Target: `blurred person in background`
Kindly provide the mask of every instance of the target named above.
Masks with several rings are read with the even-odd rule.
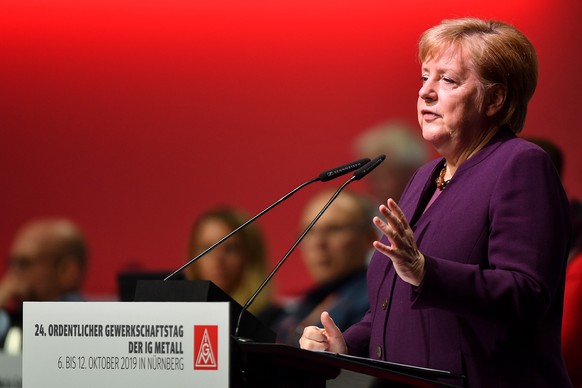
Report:
[[[354,150],[357,156],[372,158],[382,154],[386,155],[385,161],[369,174],[365,181],[368,186],[368,190],[378,203],[384,203],[387,198],[393,198],[397,201],[413,173],[428,160],[428,153],[425,144],[412,128],[402,122],[392,121],[386,121],[370,128],[361,133],[354,141]]]
[[[191,265],[184,269],[184,277],[188,280],[210,280],[241,305],[245,304],[266,277],[266,267],[267,263],[265,242],[262,233],[256,224],[249,224]],[[189,240],[188,253],[190,257],[195,257],[244,223],[249,219],[242,211],[228,207],[218,207],[206,211],[197,218],[192,227]],[[270,299],[268,286],[259,295],[248,310],[257,316],[269,303]]]
[[[571,261],[576,255],[582,251],[582,202],[575,198],[570,198],[570,214],[572,226],[572,241],[570,246],[569,261]],[[547,138],[535,137],[525,137],[525,139],[537,145],[545,151],[553,162],[561,179],[564,171],[564,157],[562,151],[557,145]]]
[[[562,349],[567,368],[574,387],[582,387],[582,203],[575,199],[570,198],[570,213],[572,224],[572,240],[566,272],[566,278],[564,298],[564,308],[562,322]],[[549,139],[536,137],[525,137],[530,141],[542,148],[549,155],[557,170],[559,175],[562,176],[564,165],[564,158],[561,149]]]
[[[20,346],[19,333],[22,327],[22,301],[79,301],[83,300],[80,290],[86,273],[88,251],[84,235],[74,223],[66,219],[35,219],[23,225],[14,238],[9,255],[8,267],[0,282],[0,343],[11,352],[17,352]]]
[[[366,286],[366,264],[373,241],[378,237],[371,220],[374,210],[367,197],[350,191],[344,190],[329,207],[300,244],[302,258],[309,273],[316,285],[297,301],[285,306],[271,325],[280,342],[299,347],[299,340],[304,327],[318,323],[322,311],[327,310],[333,314],[336,324],[344,329],[359,321],[369,308]],[[303,211],[300,222],[300,230],[304,230],[312,221],[335,192],[326,190],[317,194],[308,202]]]

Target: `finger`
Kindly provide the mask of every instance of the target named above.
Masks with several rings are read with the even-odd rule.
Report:
[[[324,311],[321,315],[321,320],[324,327],[324,334],[327,336],[328,340],[326,343],[328,346],[327,350],[332,352],[341,353],[343,354],[348,353],[348,349],[342,333],[328,313]]]
[[[395,225],[391,224],[394,222],[396,223],[399,221],[393,221],[395,220],[394,216],[391,215],[386,217],[388,221],[389,222],[383,221],[380,217],[376,216],[373,218],[373,222],[378,229],[384,234],[388,237],[393,237],[397,235],[399,235],[398,234],[395,229]]]
[[[328,350],[329,346],[324,330],[314,326],[309,326],[304,329],[303,336],[299,339],[299,344],[302,349],[313,350]]]
[[[390,246],[386,245],[379,241],[375,241],[374,243],[373,241],[373,246],[375,249],[389,258],[393,261],[395,260],[393,259],[398,257],[394,254],[395,250],[394,245]]]
[[[387,203],[390,210],[393,215],[398,219],[401,224],[403,224],[407,225],[408,223],[405,216],[403,212],[396,202],[392,199],[390,198]]]
[[[392,230],[394,234],[401,237],[405,235],[406,224],[403,225],[403,219],[399,217],[397,213],[396,213],[390,208],[382,204],[379,209],[386,219],[386,223]],[[404,220],[404,223],[406,223],[406,220]]]
[[[337,326],[327,311],[323,311],[321,315],[321,321],[324,328],[324,334],[329,338],[338,338],[343,337],[341,331]]]
[[[378,217],[374,217],[373,222],[378,229],[387,237],[390,244],[388,245],[395,247],[398,245],[396,240],[399,236],[397,232],[389,225],[384,222]],[[376,242],[379,244],[385,245],[384,244],[378,241]]]
[[[324,330],[315,326],[309,326],[304,328],[303,337],[311,341],[319,342],[323,342],[327,341],[327,337],[325,334]]]
[[[320,343],[322,342],[313,341],[303,337],[302,336],[299,340],[299,345],[301,349],[310,350],[323,351],[327,351],[329,348],[329,344],[326,342]]]
[[[388,224],[379,217],[377,216],[376,215],[373,219],[373,222],[378,229],[385,234],[390,234],[390,230],[391,230]]]

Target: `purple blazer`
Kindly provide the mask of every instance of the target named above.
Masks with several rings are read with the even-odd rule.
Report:
[[[371,307],[362,320],[344,332],[350,354],[418,366],[445,370],[466,376],[464,384],[469,387],[571,387],[562,356],[560,338],[565,272],[570,230],[567,199],[555,168],[543,150],[505,130],[497,134],[489,144],[461,165],[446,188],[431,206],[422,213],[435,189],[434,180],[443,166],[443,159],[435,160],[420,168],[411,179],[399,203],[414,231],[419,249],[426,258],[426,275],[420,287],[415,288],[397,277],[389,259],[376,251],[368,270],[368,293]]]

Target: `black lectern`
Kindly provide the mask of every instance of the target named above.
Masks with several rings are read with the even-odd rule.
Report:
[[[247,343],[235,342],[231,345],[231,353],[239,356],[230,358],[236,362],[231,370],[231,386],[239,388],[261,387],[265,386],[282,388],[296,387],[323,388],[332,383],[325,380],[339,378],[332,385],[353,388],[353,384],[342,384],[342,373],[346,371],[369,378],[370,385],[364,385],[357,384],[358,388],[371,387],[375,388],[386,387],[394,388],[417,387],[427,388],[454,387],[461,387],[463,383],[463,377],[443,371],[348,356],[344,356],[325,352],[313,352],[281,344]]]
[[[363,376],[368,376],[375,379],[372,388],[387,387],[395,388],[414,387],[424,387],[429,388],[462,386],[462,376],[456,376],[447,372],[371,360],[328,353],[308,351],[286,345],[275,343],[275,334],[248,311],[244,311],[239,331],[243,337],[252,339],[250,341],[232,337],[230,349],[230,386],[237,388],[271,387],[276,388],[325,388],[328,380],[336,379],[344,370]],[[136,302],[158,302],[162,301],[187,302],[230,302],[230,331],[233,336],[242,307],[218,287],[210,281],[163,280],[138,280],[134,298]]]
[[[241,305],[235,301],[227,294],[212,282],[205,280],[138,280],[137,282],[134,300],[138,302],[161,302],[165,301],[174,302],[229,302],[230,324],[230,333],[233,334],[236,327],[238,318],[242,309]],[[255,341],[263,343],[274,343],[276,338],[276,334],[249,312],[245,311],[242,316],[239,331],[243,337],[249,338]]]

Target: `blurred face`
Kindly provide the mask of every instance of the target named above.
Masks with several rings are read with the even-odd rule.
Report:
[[[319,284],[354,272],[364,267],[367,255],[375,238],[375,233],[364,227],[363,223],[372,220],[363,220],[355,201],[349,196],[339,196],[317,222],[301,244],[303,258],[308,271],[314,280]],[[329,198],[327,196],[314,199],[307,207],[302,217],[301,227],[305,228],[319,212]]]
[[[240,236],[235,234],[203,257],[195,264],[199,279],[210,280],[227,293],[232,293],[238,286],[242,278],[246,260],[241,241]],[[232,231],[223,221],[216,219],[208,219],[200,225],[199,232],[193,248],[196,254],[198,254],[206,249]],[[192,278],[187,268],[186,273],[189,278]]]
[[[478,103],[479,99],[479,89],[481,84],[476,73],[471,67],[469,59],[462,49],[453,47],[436,57],[427,59],[422,65],[422,83],[417,104],[418,120],[422,130],[423,137],[434,145],[440,151],[456,153],[461,153],[481,134],[487,130],[487,119]]]
[[[388,198],[392,198],[397,202],[413,172],[414,171],[396,165],[388,160],[384,160],[386,161],[380,165],[372,172],[368,176],[366,181],[369,187],[371,194],[383,204]]]
[[[27,230],[20,234],[15,240],[11,249],[9,266],[10,265],[9,273],[12,278],[14,286],[14,296],[19,300],[50,301],[60,299],[64,291],[61,285],[61,273],[60,268],[63,264],[59,258],[49,236],[45,235],[41,229],[36,228],[31,230]]]

